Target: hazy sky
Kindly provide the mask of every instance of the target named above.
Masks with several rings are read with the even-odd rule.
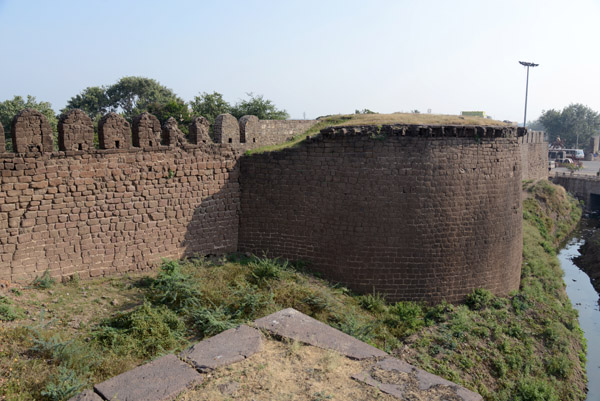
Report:
[[[457,115],[461,110],[483,110],[495,118],[522,122],[526,72],[519,59],[541,64],[530,72],[528,120],[536,119],[542,111],[581,102],[600,112],[600,5],[600,0],[542,1],[512,0],[490,1],[376,1],[283,0],[197,1],[95,1],[91,0],[61,1],[0,0],[0,101],[30,94],[60,110],[72,96],[89,86],[111,85],[125,75],[143,76],[156,79],[188,102],[200,92],[220,91],[231,104],[244,97],[246,92],[261,94],[289,112],[292,118],[313,118],[324,114],[349,113],[365,108],[384,113],[415,110]]]

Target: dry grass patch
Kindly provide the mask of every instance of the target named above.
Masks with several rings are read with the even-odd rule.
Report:
[[[236,399],[249,400],[286,400],[309,401],[334,400],[396,400],[398,399],[382,392],[375,388],[351,379],[351,375],[357,374],[366,369],[369,362],[352,360],[338,353],[295,342],[283,342],[269,340],[264,343],[262,351],[239,363],[218,369],[210,373],[204,383],[180,395],[176,400],[183,401],[198,401],[205,400],[215,401]]]
[[[455,115],[433,114],[401,113],[395,113],[391,114],[361,114],[341,116],[333,116],[341,118],[344,117],[350,117],[339,126],[362,125],[406,124],[427,125],[475,125],[498,126],[510,126],[511,124],[496,120],[481,117],[461,116]]]

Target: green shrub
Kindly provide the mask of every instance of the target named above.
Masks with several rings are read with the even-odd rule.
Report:
[[[556,377],[560,378],[565,379],[569,377],[571,373],[573,368],[573,364],[566,356],[562,355],[553,356],[546,361],[546,371],[550,374]]]
[[[43,289],[48,289],[52,287],[56,282],[55,281],[50,275],[49,271],[47,270],[39,277],[37,277],[33,280],[32,285],[34,288]]]
[[[192,313],[192,318],[193,326],[205,337],[209,337],[215,335],[240,324],[241,322],[233,317],[224,307],[217,307],[212,309],[204,308],[200,308]]]
[[[387,307],[385,299],[381,294],[377,293],[362,295],[358,297],[359,304],[365,309],[369,311],[377,313],[381,313],[385,311]]]
[[[552,386],[543,380],[527,378],[523,378],[518,381],[510,400],[515,401],[559,401],[558,395]]]
[[[467,295],[465,302],[468,307],[472,310],[480,310],[490,306],[495,296],[488,290],[481,288],[477,288]]]
[[[257,285],[262,285],[271,280],[279,279],[282,273],[282,270],[288,269],[288,261],[281,262],[277,259],[270,259],[266,257],[258,258],[260,257],[254,257],[254,259],[248,264],[251,269],[250,275],[247,279]]]
[[[101,322],[94,333],[94,337],[98,343],[105,347],[113,348],[115,354],[132,355],[142,358],[151,358],[161,353],[174,349],[182,343],[185,326],[182,320],[172,311],[163,305],[153,306],[147,302],[130,312],[118,314],[114,317]]]
[[[22,315],[19,310],[14,308],[11,301],[6,297],[0,296],[0,321],[13,321],[22,317]]]
[[[154,304],[164,305],[175,311],[189,311],[200,306],[200,300],[202,295],[197,288],[197,284],[192,277],[182,272],[180,264],[176,261],[165,260],[161,266],[161,270],[156,279],[152,280],[148,289],[148,297]]]
[[[58,373],[52,375],[44,390],[41,391],[41,395],[51,401],[61,401],[66,400],[77,394],[87,385],[86,381],[82,381],[74,371],[65,367],[61,366],[58,371]]]

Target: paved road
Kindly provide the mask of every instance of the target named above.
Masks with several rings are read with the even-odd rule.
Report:
[[[575,172],[575,174],[592,175],[596,176],[596,174],[600,169],[600,161],[583,161],[583,166],[585,167],[581,170]],[[552,172],[563,172],[568,173],[571,171],[566,168],[557,168],[552,170]]]

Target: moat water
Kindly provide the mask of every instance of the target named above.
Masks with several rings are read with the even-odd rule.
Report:
[[[587,401],[600,401],[600,345],[600,318],[599,295],[594,288],[588,275],[574,264],[573,258],[580,256],[579,249],[584,242],[590,229],[583,230],[578,230],[572,239],[567,242],[558,255],[562,268],[565,273],[564,277],[567,293],[573,305],[579,311],[579,322],[587,341],[587,364],[588,390]],[[590,225],[584,221],[582,226]]]

